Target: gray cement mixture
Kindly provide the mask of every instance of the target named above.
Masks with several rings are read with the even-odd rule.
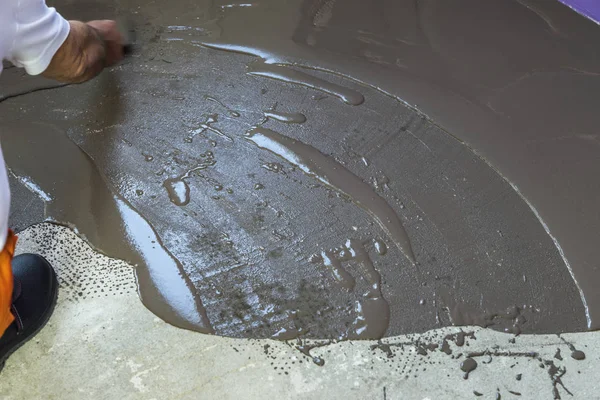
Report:
[[[600,83],[599,28],[557,2],[537,1],[476,2],[414,1],[266,1],[254,4],[207,1],[92,3],[59,0],[55,5],[66,17],[85,19],[131,14],[138,34],[133,56],[89,84],[63,87],[9,67],[0,78],[0,139],[13,180],[13,225],[20,229],[45,219],[70,226],[99,250],[135,265],[141,299],[150,310],[174,326],[225,336],[263,338],[375,339],[451,325],[478,325],[514,333],[556,333],[598,328],[600,305],[597,247],[600,237],[600,180],[597,87]]]

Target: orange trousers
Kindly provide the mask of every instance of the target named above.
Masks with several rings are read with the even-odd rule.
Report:
[[[17,236],[11,231],[9,231],[5,246],[0,255],[0,336],[2,336],[5,331],[15,319],[10,310],[12,302],[13,290],[13,277],[11,263],[14,253],[17,240]]]

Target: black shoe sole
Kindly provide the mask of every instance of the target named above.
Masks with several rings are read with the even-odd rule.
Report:
[[[53,314],[57,301],[59,288],[56,273],[55,271],[52,275],[52,280],[54,287],[56,287],[53,298],[50,303],[46,316],[38,328],[33,331],[11,349],[0,360],[0,375],[5,365],[6,360],[15,352],[40,332],[46,325]],[[37,255],[42,258],[52,269],[52,266],[44,257]]]

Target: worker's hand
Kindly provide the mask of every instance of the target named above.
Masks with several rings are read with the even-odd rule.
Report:
[[[123,36],[119,30],[116,22],[112,20],[100,20],[96,21],[91,21],[86,24],[92,27],[99,33],[101,38],[104,40],[106,56],[106,67],[111,66],[122,60],[124,55]]]
[[[45,77],[68,83],[78,83],[86,81],[98,75],[104,68],[112,65],[122,59],[123,53],[122,38],[114,21],[92,21],[86,24],[78,21],[69,21],[71,30],[68,37],[56,53],[48,67],[42,74]]]

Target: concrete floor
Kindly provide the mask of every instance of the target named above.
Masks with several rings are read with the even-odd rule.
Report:
[[[200,399],[316,398],[407,399],[446,399],[469,398],[496,399],[517,399],[598,398],[598,383],[594,377],[600,364],[598,352],[599,332],[561,335],[521,335],[511,343],[512,336],[478,328],[461,328],[465,333],[473,332],[474,339],[468,337],[461,348],[450,340],[450,355],[431,345],[441,345],[445,336],[462,330],[450,328],[431,331],[421,335],[399,336],[383,340],[389,347],[372,348],[377,342],[342,342],[314,349],[311,354],[324,359],[324,366],[319,366],[295,348],[295,342],[233,339],[198,334],[174,328],[157,318],[142,305],[137,296],[132,268],[123,262],[99,254],[67,228],[45,223],[27,229],[20,234],[18,252],[33,252],[42,254],[52,262],[60,276],[61,288],[58,306],[47,327],[9,359],[0,379],[0,399]],[[465,381],[459,364],[470,353],[479,364]],[[570,356],[573,347],[586,353],[586,359],[578,362]]]

